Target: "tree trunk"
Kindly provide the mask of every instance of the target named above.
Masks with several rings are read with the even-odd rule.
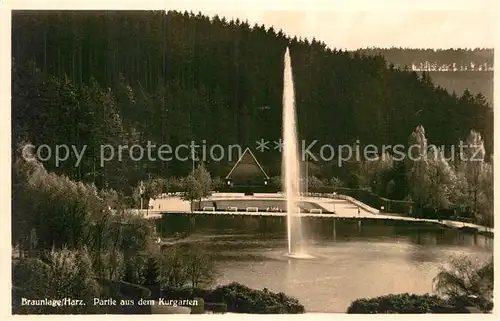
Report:
[[[474,218],[476,217],[477,213],[477,198],[478,190],[479,189],[475,188],[474,193],[474,205],[473,212]]]

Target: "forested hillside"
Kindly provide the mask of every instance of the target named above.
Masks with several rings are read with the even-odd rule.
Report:
[[[408,69],[419,72],[428,71],[434,83],[447,89],[449,93],[455,93],[460,94],[467,90],[476,95],[480,93],[484,95],[489,104],[492,105],[494,100],[493,88],[494,49],[445,49],[441,50],[423,49],[401,48],[389,48],[385,49],[377,48],[367,48],[357,50],[359,54],[381,55],[389,62],[400,68],[408,67]]]
[[[467,49],[423,49],[392,47],[394,48],[368,48],[356,50],[359,54],[379,55],[383,55],[389,62],[402,67],[406,66],[429,70],[433,68],[439,68],[443,70],[447,68],[451,71],[455,67],[457,71],[493,71],[494,63],[494,50],[485,48]]]
[[[149,176],[185,176],[191,169],[191,161],[147,161],[137,162],[127,159],[110,161],[103,168],[99,164],[99,145],[104,144],[146,144],[151,141],[157,144],[188,144],[192,140],[220,145],[238,144],[254,149],[257,139],[276,140],[281,136],[283,71],[283,56],[286,46],[290,47],[295,83],[300,138],[325,144],[350,144],[359,139],[360,143],[382,145],[407,144],[410,135],[419,124],[425,127],[427,137],[435,144],[452,145],[466,138],[472,128],[481,133],[488,154],[492,153],[493,113],[482,95],[473,96],[468,92],[455,96],[434,85],[426,72],[422,75],[390,67],[381,55],[368,56],[329,49],[322,42],[288,39],[281,31],[270,28],[189,13],[151,11],[135,12],[19,12],[13,12],[12,28],[13,76],[12,95],[13,142],[29,141],[36,145],[71,144],[88,147],[82,164],[76,168],[72,162],[55,169],[54,164],[46,164],[47,168],[74,178],[124,190]],[[279,174],[281,156],[276,150],[256,155],[271,176]],[[226,176],[232,162],[223,160],[206,164],[213,176]],[[331,177],[337,169],[330,164],[319,164],[318,177]]]
[[[493,107],[494,97],[494,71],[478,71],[448,72],[431,71],[429,73],[434,83],[438,84],[446,89],[451,93],[462,93],[466,90],[469,90],[472,94],[476,95],[480,93],[484,96],[490,107]]]

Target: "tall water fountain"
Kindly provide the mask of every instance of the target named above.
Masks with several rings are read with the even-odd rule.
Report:
[[[284,144],[282,158],[282,179],[286,197],[287,219],[288,254],[290,257],[303,258],[309,257],[305,248],[301,223],[301,219],[299,215],[298,202],[300,198],[301,188],[300,180],[301,174],[299,159],[296,123],[296,118],[294,88],[293,76],[292,71],[290,53],[287,46],[284,58],[284,77],[283,100],[283,140]]]

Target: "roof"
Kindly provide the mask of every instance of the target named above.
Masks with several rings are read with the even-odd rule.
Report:
[[[269,177],[264,170],[260,164],[257,160],[255,156],[248,147],[247,147],[227,176],[226,175],[226,180],[230,180],[237,176],[241,177],[244,176],[251,176],[262,175],[265,179],[269,179]]]

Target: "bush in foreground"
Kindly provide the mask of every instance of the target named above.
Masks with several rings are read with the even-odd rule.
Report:
[[[296,298],[291,297],[281,292],[277,293],[270,291],[265,288],[262,290],[255,290],[243,285],[236,283],[230,283],[230,284],[218,287],[212,290],[189,288],[176,289],[174,288],[164,289],[162,295],[164,298],[193,299],[196,297],[202,297],[207,303],[219,305],[226,311],[215,311],[218,312],[247,313],[266,314],[295,314],[304,313],[305,309]]]
[[[437,296],[428,294],[420,295],[405,293],[403,294],[394,294],[367,299],[359,299],[352,302],[347,311],[348,314],[365,314],[388,313],[406,313],[410,314],[437,313],[467,313],[464,306],[451,305],[448,301]]]

